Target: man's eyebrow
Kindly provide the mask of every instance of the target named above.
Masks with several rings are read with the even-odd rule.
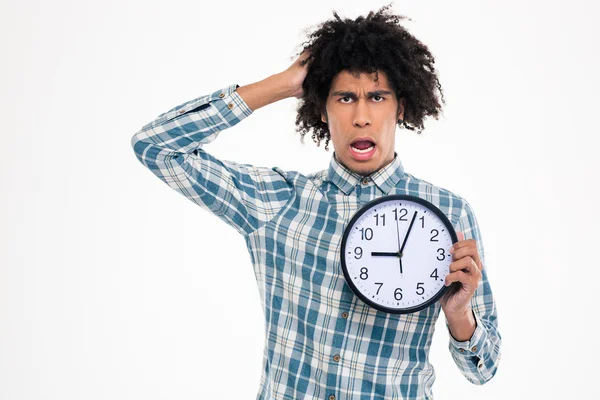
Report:
[[[337,96],[356,98],[358,97],[357,94],[351,91],[336,91],[331,94],[332,97]],[[366,94],[370,97],[385,95],[389,95],[393,93],[392,92],[387,90],[378,90],[376,91],[369,92]]]

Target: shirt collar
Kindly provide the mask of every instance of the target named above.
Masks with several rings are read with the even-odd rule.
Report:
[[[335,156],[335,151],[332,156],[328,170],[328,179],[347,195],[364,179],[368,179],[369,183],[372,181],[384,194],[388,194],[391,188],[395,187],[404,174],[404,169],[397,152],[394,152],[394,158],[392,162],[367,176],[363,176],[350,170],[339,162]]]

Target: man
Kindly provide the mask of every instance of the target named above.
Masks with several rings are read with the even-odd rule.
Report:
[[[397,23],[400,16],[386,14],[387,7],[353,21],[338,18],[323,23],[295,62],[286,70],[244,87],[234,84],[180,105],[157,117],[134,135],[131,142],[138,159],[160,179],[204,209],[209,210],[244,236],[252,260],[266,320],[264,363],[257,399],[433,399],[432,386],[436,373],[427,359],[436,321],[442,309],[450,335],[449,349],[457,366],[470,383],[483,384],[495,375],[500,358],[501,339],[497,325],[497,312],[484,266],[484,255],[477,221],[469,203],[460,196],[406,173],[394,149],[396,123],[409,129],[422,128],[425,115],[436,116],[440,107],[434,91],[440,89],[429,50]],[[362,205],[382,195],[408,194],[424,198],[443,210],[459,234],[446,284],[459,283],[441,301],[413,314],[390,314],[372,309],[355,296],[346,283],[340,266],[339,248],[345,225]],[[303,137],[310,130],[316,143],[333,141],[334,149],[329,168],[310,175],[219,160],[203,149],[222,131],[240,122],[258,109],[288,96],[302,99],[296,122]]]

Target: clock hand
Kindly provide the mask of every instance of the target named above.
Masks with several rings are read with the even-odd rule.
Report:
[[[400,250],[400,238],[399,233],[398,220],[396,220],[397,235],[399,251],[398,250],[399,260],[400,271],[401,275],[403,273],[402,268],[401,258],[402,254]]]
[[[403,272],[402,268],[401,255],[400,255],[398,259],[399,261],[400,271],[401,275]],[[401,254],[400,252],[399,254]]]
[[[371,256],[389,256],[400,257],[400,253],[396,252],[371,252]]]
[[[403,253],[404,248],[406,244],[408,237],[410,233],[416,217],[417,213],[417,211],[415,211],[407,232],[402,245],[400,249],[400,253]]]

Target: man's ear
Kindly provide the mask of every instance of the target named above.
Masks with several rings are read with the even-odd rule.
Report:
[[[325,109],[324,112],[321,113],[321,120],[322,122],[327,123],[327,112]]]
[[[404,120],[404,116],[405,106],[406,103],[405,98],[400,98],[398,105],[398,111],[397,120]]]

